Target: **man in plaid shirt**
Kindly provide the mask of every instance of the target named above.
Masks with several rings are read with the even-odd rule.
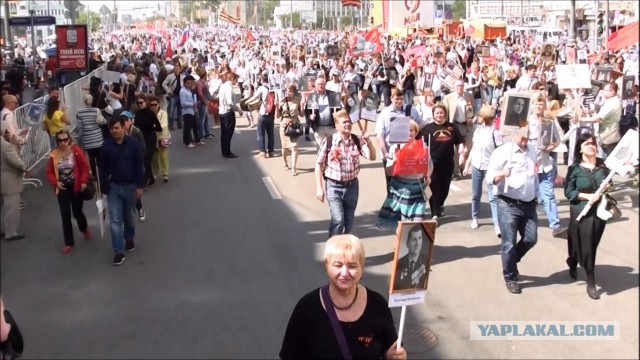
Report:
[[[332,136],[325,138],[322,142],[316,159],[315,172],[317,189],[316,198],[323,203],[326,196],[329,205],[331,218],[329,228],[329,238],[334,235],[350,233],[353,225],[355,210],[357,205],[359,193],[359,186],[357,177],[360,169],[360,155],[371,160],[375,160],[375,151],[367,133],[363,131],[359,137],[351,133],[352,124],[346,111],[340,110],[333,114],[336,130]],[[323,187],[323,177],[326,181]]]

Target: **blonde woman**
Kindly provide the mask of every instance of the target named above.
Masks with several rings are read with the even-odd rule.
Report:
[[[161,126],[162,130],[161,132],[156,132],[157,138],[157,151],[154,153],[152,163],[153,173],[156,177],[161,171],[163,176],[163,182],[166,183],[169,181],[168,170],[169,172],[169,148],[171,144],[171,134],[169,128],[168,113],[161,108],[159,98],[155,96],[151,96],[148,100],[150,109],[155,113]]]
[[[290,85],[286,90],[285,96],[278,106],[276,117],[280,118],[280,132],[279,130],[283,159],[283,164],[286,170],[291,169],[293,176],[297,176],[298,144],[298,137],[289,137],[285,135],[286,128],[295,124],[299,124],[300,108],[299,99],[294,96],[296,89],[296,85]],[[287,156],[289,152],[291,152],[292,162],[292,167],[289,167],[287,160]]]

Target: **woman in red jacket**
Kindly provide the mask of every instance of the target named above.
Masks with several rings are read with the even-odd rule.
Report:
[[[91,238],[91,233],[88,227],[87,221],[83,211],[83,198],[81,194],[86,188],[89,181],[89,164],[82,150],[73,140],[70,134],[67,130],[61,130],[56,135],[56,140],[58,147],[50,152],[50,159],[46,169],[46,178],[54,188],[56,192],[62,220],[65,247],[63,249],[64,254],[71,252],[74,248],[74,241],[73,230],[71,220],[71,214],[76,220],[79,228],[87,241]]]

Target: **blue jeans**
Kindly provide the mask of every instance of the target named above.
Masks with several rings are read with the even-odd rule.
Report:
[[[168,111],[169,125],[171,128],[177,122],[180,126],[182,123],[182,118],[181,109],[179,105],[179,96],[171,96],[169,99],[167,113]]]
[[[518,275],[517,264],[522,258],[537,242],[537,215],[535,202],[516,204],[508,202],[498,196],[497,200],[498,218],[502,239],[501,254],[504,280],[508,282],[515,281]],[[521,241],[517,241],[518,233],[521,237]]]
[[[210,134],[209,120],[208,115],[207,105],[205,104],[199,104],[198,107],[198,121],[199,133],[200,133],[202,137],[206,136]]]
[[[548,220],[550,229],[554,229],[560,227],[560,221],[558,215],[554,187],[555,177],[556,179],[557,168],[554,163],[553,169],[547,173],[538,173],[539,185],[539,204],[544,207]]]
[[[346,185],[338,184],[330,180],[326,181],[326,196],[330,211],[329,237],[337,235],[350,233],[353,226],[354,218],[359,195],[359,184],[357,179]]]
[[[480,170],[472,166],[471,182],[472,180],[472,199],[471,206],[472,218],[477,219],[478,217],[480,204],[482,193],[482,188],[486,174],[486,170]],[[487,192],[490,205],[491,209],[491,215],[494,225],[498,225],[498,217],[497,204],[496,199],[493,193],[493,185],[488,184],[487,188]]]
[[[124,253],[124,240],[134,240],[135,232],[134,212],[136,204],[135,189],[135,184],[124,186],[111,183],[109,192],[107,196],[110,222],[110,229],[111,233],[112,247],[115,253]]]
[[[274,153],[274,115],[261,115],[258,117],[257,128],[257,135],[258,147],[260,152],[265,152]],[[265,132],[266,132],[268,145],[265,147]]]
[[[404,97],[403,101],[404,105],[412,105],[414,104],[415,92],[412,90],[406,90],[404,93]]]

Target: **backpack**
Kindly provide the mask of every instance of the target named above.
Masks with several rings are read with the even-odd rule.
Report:
[[[264,104],[265,111],[270,115],[274,113],[275,111],[275,92],[271,91],[268,91]]]
[[[328,157],[330,150],[331,152],[333,135],[326,137],[326,142],[325,161],[323,171],[325,170],[328,165]],[[353,134],[350,134],[352,140],[355,144],[360,154],[362,154],[362,150],[360,142],[356,134],[351,133]]]

